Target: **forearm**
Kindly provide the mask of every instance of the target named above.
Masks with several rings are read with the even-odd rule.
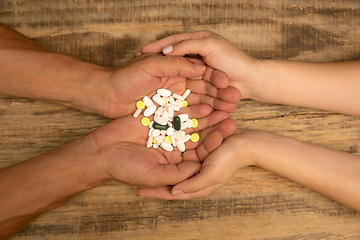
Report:
[[[107,78],[108,74],[107,69],[101,67],[93,64],[84,62],[67,55],[57,53],[50,51],[42,46],[35,43],[19,33],[5,26],[0,24],[0,93],[6,95],[47,100],[59,103],[85,111],[101,114],[100,109],[102,87]]]
[[[247,88],[248,97],[260,101],[289,105],[307,107],[352,115],[360,116],[360,111],[358,107],[360,104],[360,61],[325,63],[311,63],[288,61],[266,60],[260,60],[252,70],[248,77]]]
[[[299,183],[309,188],[319,192],[338,202],[355,210],[360,212],[360,157],[356,155],[309,144],[301,142],[291,138],[265,133],[257,133],[252,137],[257,146],[251,149],[252,154],[253,164],[291,180]]]
[[[62,205],[74,195],[85,190],[90,189],[102,183],[106,180],[102,175],[96,160],[97,152],[95,152],[96,147],[92,141],[88,141],[89,136],[75,141],[42,155],[15,165],[11,166],[0,171],[0,239],[6,239],[14,234],[44,212]]]

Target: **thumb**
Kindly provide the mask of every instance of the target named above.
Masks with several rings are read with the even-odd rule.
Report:
[[[149,74],[158,77],[176,77],[178,76],[188,78],[196,78],[203,75],[206,70],[205,64],[201,63],[195,63],[186,59],[186,58],[178,56],[169,56],[155,55],[151,55],[151,57],[147,58],[145,63],[143,67]]]
[[[152,180],[153,180],[151,185],[154,187],[166,186],[169,185],[174,185],[184,180],[189,178],[195,174],[198,173],[201,167],[201,164],[197,162],[191,161],[185,161],[178,164],[172,164],[158,165],[152,173]]]

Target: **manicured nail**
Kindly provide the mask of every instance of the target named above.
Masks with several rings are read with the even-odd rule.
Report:
[[[181,189],[177,189],[173,191],[172,190],[172,195],[177,196],[184,194],[184,193]]]
[[[169,46],[167,47],[166,47],[162,50],[163,54],[167,54],[173,51],[173,46]]]
[[[207,67],[205,65],[197,63],[194,63],[195,69],[202,70],[203,70]]]

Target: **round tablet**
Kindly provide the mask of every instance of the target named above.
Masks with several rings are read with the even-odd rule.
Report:
[[[193,124],[192,128],[196,128],[198,125],[198,120],[194,118],[195,119],[191,119],[193,123]]]
[[[188,107],[188,102],[185,100],[182,101],[182,106],[183,108]]]
[[[150,119],[146,117],[143,117],[141,120],[141,124],[144,126],[149,126],[150,122]]]
[[[146,105],[145,104],[143,101],[139,100],[138,102],[137,100],[136,107],[139,109],[144,109]]]
[[[200,138],[199,134],[195,133],[194,132],[191,136],[191,141],[194,142],[198,142]]]

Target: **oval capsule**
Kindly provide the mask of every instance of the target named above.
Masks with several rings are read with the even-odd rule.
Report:
[[[149,107],[144,111],[144,116],[146,117],[150,116],[155,113],[156,109],[157,109],[155,105],[153,105]]]
[[[172,95],[170,94],[172,94],[170,90],[166,89],[159,89],[157,90],[157,94],[159,94],[161,96],[168,97]]]
[[[173,146],[169,143],[165,141],[163,141],[160,145],[164,150],[169,151],[173,151]]]
[[[174,128],[177,132],[178,131],[181,129],[181,121],[180,117],[176,116],[173,118],[173,122]]]

